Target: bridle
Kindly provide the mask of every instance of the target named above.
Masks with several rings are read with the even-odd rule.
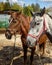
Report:
[[[47,29],[46,24],[45,17],[43,17],[44,19],[43,24],[43,28],[42,28],[37,36],[36,35],[28,34],[28,36],[29,36],[36,39],[37,40],[40,38],[41,34],[45,32]]]
[[[17,31],[18,34],[18,28],[20,27],[20,23],[21,25],[23,21],[21,18],[17,17],[16,19],[11,18],[11,21],[10,19],[8,30],[12,31],[12,34],[14,32],[14,35]],[[16,31],[15,32],[14,31],[15,29],[12,30],[9,28],[11,23],[12,23],[13,19],[14,20],[17,22],[18,20],[18,24],[17,27],[18,27]],[[14,23],[15,25],[15,22]]]

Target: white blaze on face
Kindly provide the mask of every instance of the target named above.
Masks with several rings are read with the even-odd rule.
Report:
[[[12,22],[13,18],[12,17],[9,23],[10,24]]]

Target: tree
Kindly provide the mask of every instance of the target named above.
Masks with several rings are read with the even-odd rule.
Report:
[[[11,7],[11,9],[16,10],[17,10],[21,11],[22,9],[22,7],[16,3],[14,3]]]
[[[41,11],[40,10],[40,6],[37,2],[36,4],[32,4],[31,7],[33,8],[33,12]]]
[[[29,5],[27,6],[30,11],[33,11],[33,8]]]
[[[11,6],[10,5],[9,0],[7,0],[4,4],[4,10],[10,10]]]
[[[35,6],[36,10],[34,11],[40,11],[40,6],[37,2]]]
[[[0,2],[0,11],[3,11],[4,9],[4,3],[2,2]]]
[[[36,9],[34,4],[32,3],[31,7],[33,8],[33,12],[35,12]]]
[[[27,16],[31,16],[30,10],[31,8],[27,6],[23,7],[23,13]]]

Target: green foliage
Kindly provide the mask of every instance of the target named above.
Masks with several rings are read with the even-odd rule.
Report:
[[[21,12],[27,16],[31,16],[31,15],[30,11],[35,12],[43,10],[41,9],[39,4],[38,3],[34,4],[32,3],[31,5],[25,6],[25,3],[23,7],[16,3],[11,4],[10,5],[9,0],[7,0],[5,3],[1,2],[0,3],[0,11],[7,10],[16,10],[23,11]],[[9,24],[5,22],[7,21],[1,22],[1,19],[0,21],[0,28],[5,27],[5,29],[8,25]],[[46,12],[50,11],[48,10],[50,9],[46,9]]]
[[[38,3],[34,4],[32,4],[31,7],[33,8],[33,12],[40,11],[40,7]]]
[[[7,10],[17,10],[22,11],[25,15],[30,16],[31,16],[30,10],[31,11],[33,12],[40,11],[40,7],[38,3],[29,5],[27,6],[25,6],[25,3],[23,7],[19,5],[16,3],[11,4],[10,5],[9,0],[8,0],[4,3],[1,2],[0,5],[0,11]]]
[[[0,11],[3,11],[4,9],[4,3],[2,2],[0,2]]]
[[[40,6],[37,2],[35,6],[36,10],[36,11],[40,11]]]
[[[0,20],[0,28],[7,28],[9,24],[5,21],[1,22]]]
[[[28,7],[26,5],[23,9],[23,13],[27,16],[31,16],[30,10],[32,9]]]
[[[33,10],[34,13],[36,9],[34,4],[31,5],[31,6]]]
[[[11,7],[11,9],[16,10],[17,10],[21,11],[22,9],[22,7],[16,3],[14,3]]]
[[[33,10],[32,6],[29,5],[27,6],[30,11],[34,11]]]
[[[46,9],[46,13],[50,12],[49,9]]]
[[[38,3],[35,4],[33,4],[30,6],[31,5],[26,6],[24,5],[23,9],[23,13],[28,16],[31,16],[30,10],[31,11],[33,12],[40,11],[40,7]]]
[[[11,9],[10,4],[11,3],[7,2],[5,3],[4,4],[4,10],[10,10]]]

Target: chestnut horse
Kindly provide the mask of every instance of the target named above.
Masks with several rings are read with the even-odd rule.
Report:
[[[26,65],[27,59],[27,50],[28,46],[27,43],[29,42],[26,42],[27,37],[30,27],[30,19],[28,18],[23,14],[19,12],[20,13],[14,12],[11,14],[11,17],[9,23],[10,23],[8,28],[5,33],[5,35],[7,39],[11,39],[12,37],[12,35],[19,34],[21,35],[21,39],[24,53],[24,65]],[[40,37],[38,41],[40,49],[42,46],[43,50],[43,53],[44,55],[45,43],[47,39],[47,36],[44,32]],[[33,58],[35,49],[36,49],[36,45],[32,47],[31,48],[31,52],[30,61],[30,65],[32,65]]]

